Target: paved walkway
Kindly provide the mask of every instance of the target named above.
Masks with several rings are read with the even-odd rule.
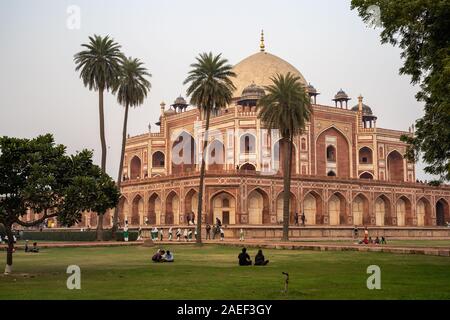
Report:
[[[203,241],[207,244],[211,244],[240,247],[244,246],[252,248],[278,249],[299,250],[330,251],[348,251],[371,252],[382,252],[402,254],[416,254],[440,256],[450,257],[450,246],[431,246],[427,247],[394,245],[361,245],[353,243],[354,240],[349,239],[347,243],[342,240],[342,243],[305,241],[298,241],[284,242],[277,240],[265,240],[250,239],[243,242],[233,239],[223,241],[215,240]],[[110,242],[38,242],[40,248],[97,247],[139,246],[143,245],[144,241],[124,242],[108,241]],[[174,241],[155,241],[154,246],[167,245],[184,245],[193,244],[196,242]],[[24,245],[20,244],[15,247],[19,250],[23,250]],[[0,247],[0,251],[6,250],[6,246],[2,244]]]

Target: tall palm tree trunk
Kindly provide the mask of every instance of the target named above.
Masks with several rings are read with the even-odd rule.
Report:
[[[99,109],[100,131],[100,136],[102,153],[101,158],[101,168],[103,172],[106,172],[106,156],[107,152],[106,143],[105,133],[104,114],[104,88],[99,88]],[[99,212],[98,216],[97,229],[97,240],[102,242],[103,238],[103,214]]]
[[[103,172],[106,172],[106,158],[107,154],[106,141],[105,134],[104,113],[104,88],[99,88],[99,111],[100,129],[101,149],[102,149],[101,160],[101,168]]]
[[[289,241],[289,234],[290,212],[290,196],[291,174],[291,170],[292,148],[292,135],[291,137],[286,138],[288,143],[288,152],[287,156],[285,160],[284,184],[283,197],[283,232],[282,241]]]
[[[128,103],[125,107],[125,111],[123,127],[121,152],[119,168],[117,181],[117,185],[120,191],[124,161],[125,148],[126,144],[127,127],[128,117],[129,107]],[[112,238],[114,239],[116,238],[116,234],[118,227],[119,207],[119,203],[114,211],[113,221],[112,232]]]
[[[197,222],[197,237],[196,242],[198,245],[202,245],[201,232],[202,217],[203,199],[204,183],[206,164],[205,158],[206,156],[206,152],[208,144],[208,135],[210,119],[210,111],[209,108],[206,114],[205,135],[203,145],[202,160],[200,174],[199,196],[198,199]]]

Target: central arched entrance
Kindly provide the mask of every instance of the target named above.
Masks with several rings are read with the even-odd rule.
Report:
[[[211,202],[212,214],[212,218],[210,223],[215,223],[217,217],[220,219],[223,225],[234,225],[236,222],[236,203],[235,199],[232,195],[227,192],[220,192],[212,197]]]
[[[389,178],[390,181],[404,181],[404,173],[403,158],[401,154],[398,151],[394,150],[389,154],[387,158],[387,162]]]
[[[291,191],[290,195],[289,208],[289,218],[290,224],[294,224],[295,215],[296,211],[298,213],[297,205],[297,201],[295,196]],[[277,223],[283,223],[283,213],[284,199],[284,195],[282,191],[278,196],[277,199],[276,205],[277,219]]]
[[[254,225],[262,225],[260,224],[270,223],[269,208],[269,200],[267,194],[262,190],[258,188],[254,190],[249,194],[248,199],[248,223]]]

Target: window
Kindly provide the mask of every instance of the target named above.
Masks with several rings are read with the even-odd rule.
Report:
[[[330,162],[336,162],[336,151],[334,147],[335,146],[328,146],[327,149],[327,153],[326,151],[327,157],[327,161]]]

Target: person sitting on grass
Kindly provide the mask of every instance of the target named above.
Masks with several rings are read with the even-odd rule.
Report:
[[[34,241],[33,246],[31,249],[30,248],[28,252],[37,253],[39,252],[39,248],[37,246],[37,242],[35,242]]]
[[[249,255],[247,254],[246,249],[247,248],[243,248],[241,253],[238,255],[239,265],[242,266],[247,266],[252,265],[252,262]]]
[[[152,257],[152,261],[157,263],[162,262],[163,258],[163,256],[165,253],[165,251],[160,249],[159,249],[158,250],[154,256]]]
[[[255,266],[264,266],[268,264],[269,262],[269,260],[265,260],[265,258],[261,249],[260,249],[255,257]]]
[[[377,236],[374,243],[376,244],[380,244],[380,240],[378,236]]]
[[[174,257],[172,253],[168,249],[167,252],[163,255],[162,260],[162,262],[174,262]]]

